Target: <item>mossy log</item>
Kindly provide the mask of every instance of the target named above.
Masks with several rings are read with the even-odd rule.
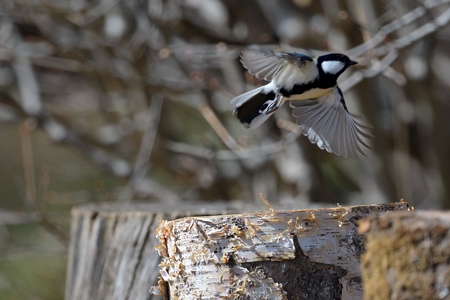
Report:
[[[360,226],[360,231],[366,235],[366,251],[362,257],[362,268],[364,283],[364,299],[371,300],[398,299],[450,299],[450,212],[443,212],[417,211],[413,213],[399,213],[387,215],[381,214],[363,221]]]

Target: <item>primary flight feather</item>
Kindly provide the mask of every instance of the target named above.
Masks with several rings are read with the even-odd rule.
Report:
[[[368,147],[362,137],[369,137],[362,126],[353,119],[348,110],[342,93],[337,84],[338,77],[350,66],[356,63],[343,54],[333,53],[314,58],[297,52],[270,52],[243,50],[241,57],[241,62],[248,72],[260,79],[270,82],[267,84],[238,96],[231,101],[234,108],[233,113],[247,128],[254,128],[260,125],[278,109],[286,100],[290,100],[290,104],[293,109],[293,114],[304,135],[320,148],[340,156],[357,158],[359,154],[364,155],[363,147]]]

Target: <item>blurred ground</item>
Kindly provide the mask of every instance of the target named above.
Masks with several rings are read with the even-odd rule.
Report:
[[[255,210],[265,209],[259,198],[260,192],[272,203],[291,203],[293,208],[302,208],[314,203],[362,204],[392,202],[403,198],[417,208],[448,208],[450,188],[450,118],[450,27],[450,1],[372,1],[358,0],[336,1],[283,0],[237,1],[204,0],[168,1],[74,0],[58,1],[4,0],[0,5],[0,299],[62,299],[71,207],[81,203],[139,201],[176,204],[191,201],[241,200],[255,203]],[[320,150],[298,131],[287,105],[257,130],[247,130],[232,116],[229,101],[236,95],[263,83],[245,72],[238,59],[243,47],[291,50],[317,55],[327,52],[344,52],[359,62],[340,81],[350,111],[366,119],[374,128],[374,137],[366,158],[356,161],[338,157]]]

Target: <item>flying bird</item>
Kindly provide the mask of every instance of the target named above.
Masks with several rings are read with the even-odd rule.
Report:
[[[343,94],[337,84],[338,77],[349,67],[358,63],[345,55],[337,53],[333,53],[315,57],[295,52],[269,52],[249,50],[243,50],[240,61],[250,74],[269,83],[234,98],[230,103],[234,107],[233,113],[246,128],[256,128],[269,118],[286,100],[290,100],[290,105],[293,109],[293,114],[304,135],[321,149],[340,156],[358,158],[358,154],[364,155],[363,147],[371,148],[363,141],[362,137],[370,138],[370,134],[364,131],[364,127],[354,120],[347,108]]]

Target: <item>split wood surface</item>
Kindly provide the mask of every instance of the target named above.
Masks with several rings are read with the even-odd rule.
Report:
[[[156,233],[160,243],[157,248],[163,259],[161,266],[162,281],[159,287],[160,292],[168,299],[362,299],[360,257],[364,250],[364,237],[357,232],[357,224],[360,219],[375,215],[386,215],[394,211],[409,211],[407,202],[389,204],[259,213],[202,217],[192,217],[162,222]]]

